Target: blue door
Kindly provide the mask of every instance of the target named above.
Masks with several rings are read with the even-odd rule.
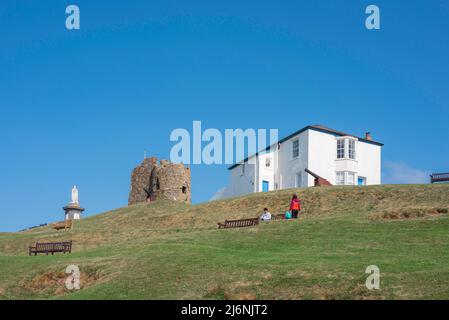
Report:
[[[358,185],[361,186],[365,185],[365,178],[361,177],[358,177]]]
[[[268,192],[269,190],[269,182],[267,181],[262,181],[262,192]]]

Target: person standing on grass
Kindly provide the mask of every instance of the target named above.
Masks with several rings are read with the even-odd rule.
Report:
[[[291,201],[289,210],[290,210],[292,214],[292,218],[297,219],[300,211],[301,209],[301,202],[298,198],[297,194],[294,194]]]

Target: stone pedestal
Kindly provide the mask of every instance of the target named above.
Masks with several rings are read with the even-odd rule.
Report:
[[[75,203],[71,203],[64,207],[63,208],[64,212],[65,210],[65,220],[76,220],[81,219],[81,214],[85,209],[79,206],[79,204]]]

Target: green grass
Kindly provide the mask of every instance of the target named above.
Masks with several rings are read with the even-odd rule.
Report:
[[[19,233],[0,233],[0,299],[231,299],[246,298],[269,299],[449,299],[449,221],[447,212],[449,208],[449,185],[405,185],[395,186],[314,188],[273,192],[191,206],[168,202],[159,202],[122,208],[76,222],[73,230],[58,231],[45,227]],[[298,192],[304,204],[303,216],[297,221],[279,221],[262,224],[258,227],[226,230],[216,230],[216,223],[225,219],[257,216],[266,205],[273,212],[285,211],[292,192]],[[27,257],[27,246],[36,241],[74,240],[73,254],[63,255]],[[70,264],[79,265],[82,275],[82,290],[70,292],[64,289],[65,269]],[[381,272],[381,289],[370,291],[365,286],[367,265],[377,265]]]

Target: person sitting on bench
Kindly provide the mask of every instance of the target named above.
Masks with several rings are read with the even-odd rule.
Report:
[[[270,221],[271,219],[271,214],[268,210],[268,208],[264,208],[264,210],[260,218],[263,221]]]

